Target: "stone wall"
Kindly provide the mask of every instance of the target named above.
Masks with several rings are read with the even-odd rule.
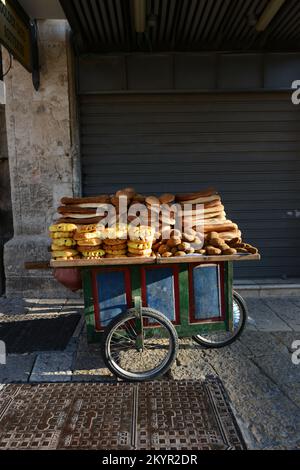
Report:
[[[8,296],[23,295],[32,296],[55,297],[67,294],[65,289],[60,287],[53,279],[51,271],[25,271],[24,261],[49,260],[47,229],[54,218],[61,197],[79,194],[80,182],[78,170],[78,144],[76,134],[75,100],[71,50],[69,44],[69,29],[66,21],[46,20],[38,22],[41,72],[41,85],[39,91],[35,91],[32,84],[31,75],[14,60],[12,69],[5,79],[7,91],[6,117],[14,227],[14,237],[5,247],[6,292]]]
[[[3,246],[5,242],[13,236],[12,208],[11,205],[10,180],[9,173],[8,154],[6,134],[5,113],[4,105],[0,105],[0,296],[5,291],[5,282],[3,258]]]
[[[12,222],[12,209],[11,205],[10,182],[9,174],[8,155],[7,142],[6,135],[5,112],[4,105],[0,105],[0,239],[6,239],[11,237],[13,233]]]

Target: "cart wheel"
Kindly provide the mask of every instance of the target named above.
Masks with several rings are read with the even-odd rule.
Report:
[[[176,357],[178,346],[178,337],[175,329],[171,322],[161,313],[149,308],[141,308],[142,320],[142,346],[140,346],[141,342],[141,336],[138,332],[140,318],[137,318],[136,309],[131,309],[115,318],[105,330],[102,346],[102,353],[106,364],[110,371],[121,379],[133,381],[146,381],[162,375],[170,368]]]
[[[221,348],[230,344],[236,340],[240,336],[244,329],[246,322],[248,313],[246,305],[244,300],[238,293],[234,291],[233,294],[233,331],[217,332],[210,332],[204,333],[200,335],[195,335],[193,338],[197,343],[206,348]]]

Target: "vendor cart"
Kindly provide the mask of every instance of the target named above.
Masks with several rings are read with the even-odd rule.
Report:
[[[191,255],[183,257],[163,258],[131,258],[61,261],[52,261],[51,266],[55,268],[79,267],[82,276],[88,341],[93,342],[101,341],[103,357],[108,368],[121,379],[135,381],[149,380],[164,374],[171,366],[175,360],[178,348],[178,338],[191,337],[204,347],[222,347],[228,345],[240,335],[244,327],[247,314],[243,299],[233,291],[233,261],[260,260],[259,254],[251,255],[238,254],[229,256],[211,256]]]

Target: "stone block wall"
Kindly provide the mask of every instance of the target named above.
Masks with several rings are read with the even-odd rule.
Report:
[[[57,297],[67,294],[66,290],[58,285],[53,278],[51,271],[25,271],[24,266],[25,261],[49,260],[49,250],[48,227],[53,221],[61,196],[71,196],[80,193],[80,180],[78,160],[79,156],[76,132],[75,100],[71,50],[69,40],[69,28],[66,21],[44,20],[38,22],[39,36],[39,46],[41,70],[41,86],[37,92],[33,88],[31,76],[18,62],[14,61],[12,69],[5,79],[7,91],[6,118],[14,229],[14,237],[5,246],[4,255],[6,275],[6,295],[11,296],[21,295],[30,296]],[[4,61],[9,61],[6,54]]]

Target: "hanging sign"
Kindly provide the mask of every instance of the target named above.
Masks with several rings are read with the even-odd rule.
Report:
[[[30,23],[25,20],[12,0],[0,0],[0,42],[12,55],[18,61],[30,72],[32,72],[31,35],[31,30]]]

